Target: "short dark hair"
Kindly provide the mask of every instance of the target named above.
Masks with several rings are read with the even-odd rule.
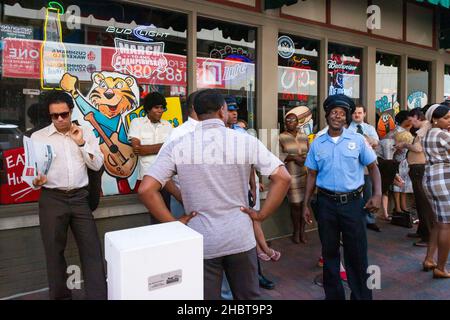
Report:
[[[356,104],[355,110],[356,112],[356,108],[362,108],[365,114],[366,112],[366,107],[364,105],[360,104],[358,104],[357,106]]]
[[[158,92],[153,92],[148,94],[147,94],[144,99],[143,107],[146,112],[148,113],[154,106],[161,105],[165,107],[168,105],[164,96]]]
[[[196,95],[201,91],[195,91],[188,95],[186,103],[186,107],[188,115],[190,115],[195,111],[194,108],[194,102]]]
[[[48,111],[51,104],[60,103],[66,103],[70,110],[74,109],[74,105],[72,97],[67,93],[63,91],[59,90],[52,90],[47,93],[44,100],[44,105]]]
[[[450,111],[450,107],[446,105],[442,105],[442,104],[435,109],[432,115],[432,119],[439,119],[445,116]]]
[[[399,125],[404,122],[408,118],[409,112],[405,110],[401,110],[396,116],[395,114],[395,122]]]
[[[417,117],[418,120],[423,121],[426,119],[424,113],[420,107],[418,107],[409,111],[408,116],[409,117]]]
[[[225,100],[222,94],[220,94],[217,90],[211,89],[206,89],[197,93],[194,99],[194,109],[198,115],[208,114],[212,114],[218,111],[225,104]]]

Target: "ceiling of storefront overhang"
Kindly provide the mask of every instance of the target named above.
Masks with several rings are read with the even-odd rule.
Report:
[[[63,1],[59,0],[63,8],[67,8],[72,5],[77,5],[81,10],[81,14],[82,18],[90,19],[94,20],[102,25],[106,23],[113,22],[118,26],[122,24],[124,27],[152,24],[160,28],[168,29],[171,28],[175,31],[183,33],[186,32],[187,22],[186,16],[182,14],[174,14],[173,12],[162,10],[143,10],[141,6],[127,4],[115,1],[95,1],[89,0]],[[45,9],[48,5],[49,1],[37,0],[4,0],[5,7],[12,8],[16,11],[25,10],[32,12],[35,16],[27,18],[40,19],[43,13],[45,18]],[[87,24],[91,24],[87,21],[82,22]],[[7,13],[5,8],[5,15]]]
[[[417,2],[426,3],[433,5],[438,5],[445,8],[449,9],[450,5],[450,0],[416,0]]]

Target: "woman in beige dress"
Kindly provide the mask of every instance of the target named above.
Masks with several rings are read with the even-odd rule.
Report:
[[[307,135],[297,130],[298,124],[298,119],[296,115],[292,113],[285,116],[285,125],[286,131],[280,134],[279,141],[280,139],[281,158],[285,163],[288,171],[292,178],[290,188],[288,192],[288,198],[291,209],[291,217],[293,225],[293,237],[292,239],[294,243],[306,243],[305,230],[305,222],[302,216],[302,206],[305,194],[306,178],[306,168],[304,164],[309,147],[308,139]]]

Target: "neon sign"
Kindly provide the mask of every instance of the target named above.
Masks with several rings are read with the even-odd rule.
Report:
[[[41,88],[46,90],[59,89],[59,82],[62,77],[67,71],[67,64],[66,49],[62,40],[62,31],[60,17],[61,13],[64,11],[61,5],[57,2],[51,1],[46,11],[46,16],[44,26],[44,40],[41,47],[41,57],[40,61],[41,69],[40,73],[41,83]]]
[[[161,32],[157,31],[154,25],[151,26],[139,26],[133,29],[127,28],[123,28],[111,26],[108,26],[106,30],[105,31],[109,33],[129,35],[132,35],[141,40],[146,41],[153,41],[153,38],[159,37],[160,38],[167,38],[169,35],[169,33]]]
[[[341,63],[336,62],[338,61],[332,60],[328,60],[328,68],[329,70],[333,70],[337,69],[347,71],[354,71],[359,67],[356,65],[347,64]]]

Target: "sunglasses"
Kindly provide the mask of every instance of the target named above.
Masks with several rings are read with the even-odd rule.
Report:
[[[62,120],[63,119],[67,119],[70,114],[70,112],[63,112],[61,113],[51,113],[50,115],[53,120],[58,120],[61,115]]]

